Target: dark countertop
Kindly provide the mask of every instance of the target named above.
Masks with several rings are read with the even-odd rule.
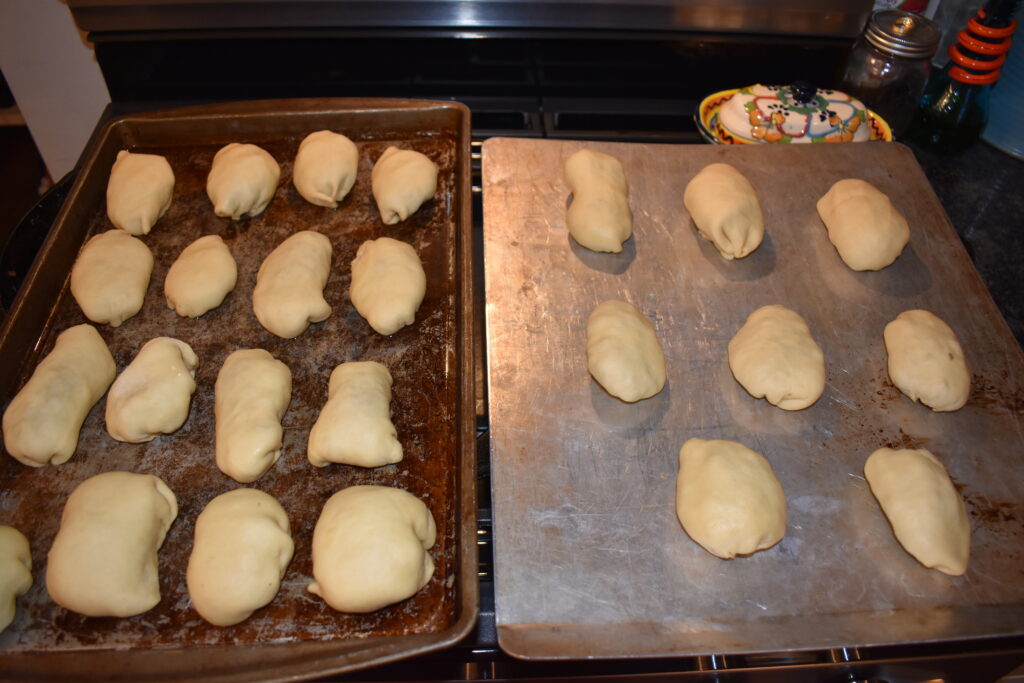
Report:
[[[1020,345],[1024,346],[1024,161],[1012,157],[983,142],[977,142],[960,155],[946,156],[929,151],[913,143],[906,143],[913,151],[1003,316]]]

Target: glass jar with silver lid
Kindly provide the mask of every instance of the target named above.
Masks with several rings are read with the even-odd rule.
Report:
[[[937,26],[927,18],[900,10],[880,10],[872,15],[863,33],[853,48],[847,60],[841,88],[858,99],[888,122],[896,138],[909,127],[930,72],[930,59],[935,52],[940,38],[940,32]]]

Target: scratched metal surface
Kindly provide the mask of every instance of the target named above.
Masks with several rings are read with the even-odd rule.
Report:
[[[463,502],[466,459],[460,448],[473,429],[465,363],[457,360],[469,331],[458,283],[468,268],[460,248],[469,228],[462,209],[468,201],[468,111],[401,101],[333,101],[329,101],[266,103],[250,112],[244,104],[116,124],[97,153],[97,162],[85,170],[82,192],[71,198],[84,221],[69,220],[55,227],[60,252],[73,259],[78,247],[74,235],[110,230],[103,199],[110,163],[119,148],[166,155],[177,177],[172,205],[145,240],[156,262],[142,311],[118,328],[96,325],[122,371],[145,341],[163,334],[189,342],[200,359],[189,419],[179,431],[140,445],[117,443],[105,433],[102,399],[88,414],[74,458],[60,467],[27,468],[5,454],[0,461],[0,521],[20,528],[31,540],[35,581],[30,593],[19,599],[16,620],[0,637],[0,653],[9,665],[79,676],[103,676],[97,662],[110,661],[119,676],[245,676],[256,667],[268,678],[324,673],[417,651],[459,635],[472,624],[476,605],[464,602],[466,575],[475,582],[476,562],[464,552],[475,540],[475,522],[465,523],[467,504],[475,513],[475,496]],[[283,456],[266,475],[249,485],[276,496],[289,515],[296,551],[275,600],[242,623],[225,629],[209,625],[191,608],[185,578],[196,516],[214,496],[241,486],[217,470],[214,460],[214,382],[225,357],[237,348],[266,348],[292,371],[292,399],[284,418]],[[158,555],[162,601],[151,611],[130,619],[86,618],[55,606],[45,591],[46,552],[52,542],[67,494],[85,478],[108,470],[128,470],[159,475],[178,496],[179,513]],[[437,569],[427,586],[410,599],[367,615],[341,614],[307,591],[311,578],[311,536],[321,508],[333,492],[355,484],[381,484],[407,489],[430,506],[438,527],[438,540],[430,552]],[[304,456],[308,433],[325,400],[330,370],[347,360],[377,360],[387,365],[394,379],[392,417],[404,448],[404,460],[394,465],[370,469],[335,465],[315,469]],[[251,298],[258,267],[267,254],[289,235],[306,228],[328,235],[333,247],[331,272],[324,292],[333,314],[292,340],[281,340],[263,329],[252,314]],[[362,241],[385,234],[414,245],[428,275],[427,293],[413,324],[386,338],[373,332],[349,302],[350,263]],[[283,171],[274,198],[262,215],[237,221],[215,217],[204,189],[213,153],[232,140],[257,142],[274,156]],[[196,319],[180,318],[165,303],[162,283],[171,264],[184,247],[203,234],[221,234],[239,265],[238,285],[220,307]],[[292,186],[292,161],[303,135],[323,127],[346,132],[360,151],[358,179],[351,192],[334,211],[306,203]],[[369,186],[373,162],[392,143],[424,152],[440,165],[438,193],[409,219],[395,226],[382,225]],[[48,352],[57,333],[86,320],[65,286],[56,302],[34,296],[29,305],[53,312],[35,355]],[[98,659],[112,649],[147,657],[134,662]],[[164,660],[146,653],[205,645],[186,657],[171,651]],[[55,654],[82,656],[80,668],[65,658],[45,660]],[[44,654],[23,663],[12,656]],[[22,367],[23,383],[35,361]],[[11,343],[11,353],[32,353]],[[50,275],[65,280],[67,269]]]
[[[494,139],[484,143],[483,172],[486,286],[497,621],[502,648],[524,658],[648,656],[794,649],[936,640],[1024,632],[1024,357],[995,307],[910,150],[893,144],[733,147]],[[789,501],[787,533],[780,545],[747,558],[719,561],[688,538],[674,515],[677,451],[688,437],[737,439],[769,458]],[[924,568],[900,548],[861,474],[865,458],[881,446],[927,447],[944,462],[967,501],[973,534],[970,569],[958,579]],[[727,368],[726,344],[752,310],[778,302],[802,314],[825,353],[828,383],[821,399],[806,411],[786,412],[747,395]],[[954,414],[937,414],[903,396],[888,382],[882,329],[899,311],[926,307],[951,324],[964,346],[974,385],[967,406]],[[585,357],[585,320],[597,303],[610,298],[626,299],[652,318],[667,357],[668,383],[658,396],[629,406],[607,395],[588,375]],[[846,176],[861,177],[888,192],[911,226],[912,241],[895,264],[879,273],[852,272],[841,262],[816,214],[815,201],[836,181]],[[585,145],[620,158],[629,180],[635,232],[620,255],[591,253],[575,244],[564,226],[569,192],[562,178],[562,160]],[[683,188],[700,169],[716,160],[731,163],[747,176],[758,191],[766,221],[765,243],[746,260],[726,261],[697,233],[682,203]]]

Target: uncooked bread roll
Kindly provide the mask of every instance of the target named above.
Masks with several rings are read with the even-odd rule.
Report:
[[[314,530],[312,554],[314,582],[309,585],[309,591],[322,597],[332,608],[342,612],[367,613],[409,598],[425,586],[433,574],[434,564],[426,550],[434,545],[436,531],[434,519],[425,504],[407,491],[383,486],[354,486],[334,494],[324,506]]]
[[[104,341],[91,325],[83,324],[65,330],[58,336],[53,349],[38,365],[30,378],[10,403],[3,416],[2,428],[6,450],[21,463],[34,467],[50,464],[59,465],[70,459],[76,449],[81,427],[90,409],[104,394],[116,375],[116,364]]]
[[[183,317],[196,318],[221,305],[228,293],[232,291],[237,281],[237,265],[229,249],[219,235],[207,235],[197,239],[184,249],[169,269],[163,285],[167,305]]]
[[[356,181],[358,170],[358,151],[356,145],[346,136],[327,130],[322,130],[310,134],[301,142],[293,165],[293,182],[296,189],[302,197],[312,204],[333,209],[349,192]]]
[[[770,403],[786,410],[801,410],[815,403],[822,394],[825,386],[825,369],[823,352],[812,336],[809,328],[800,315],[780,305],[768,305],[755,310],[728,344],[728,360],[730,369],[738,382],[755,398],[765,398]]]
[[[375,164],[371,173],[372,192],[377,204],[382,221],[387,225],[392,225],[404,220],[419,209],[421,205],[432,197],[436,193],[438,169],[437,165],[426,156],[416,151],[388,147]]]
[[[787,510],[784,492],[769,463],[762,455],[735,441],[690,438],[680,450],[676,495],[676,513],[686,533],[709,552],[723,559],[749,554],[772,547],[782,539],[785,533]]]
[[[854,271],[875,271],[886,267],[897,259],[910,238],[910,231],[906,221],[895,208],[887,196],[869,183],[858,179],[845,179],[837,182],[817,201],[817,210],[827,229],[829,239],[835,247],[843,261]]]
[[[57,535],[49,552],[46,573],[46,588],[51,598],[60,606],[86,616],[130,617],[148,611],[160,601],[157,553],[178,511],[176,497],[164,482],[156,476],[129,472],[106,472],[87,479],[77,486],[66,501]]]
[[[115,229],[94,236],[84,245],[72,269],[70,284],[72,294],[86,316],[93,322],[110,324],[114,328],[140,311],[143,305],[154,263],[153,255],[145,243],[123,231]]]
[[[666,380],[666,372],[664,355],[654,327],[650,320],[630,304],[622,301],[610,300],[598,305],[589,316],[587,323],[586,352],[589,372],[607,392],[627,402],[633,402],[652,397],[661,391]]]
[[[112,167],[106,193],[107,215],[113,225],[134,235],[148,234],[157,220],[165,214],[171,203],[175,178],[170,165],[165,157],[151,154],[134,154],[122,149]]]
[[[881,448],[872,453],[865,463],[864,472],[871,489],[892,527],[897,539],[904,549],[925,566],[953,576],[960,576],[966,571],[970,549],[970,526],[964,502],[956,490],[946,470],[934,455],[926,450]]]
[[[764,234],[764,223],[761,209],[756,192],[748,180],[736,168],[724,163],[714,163],[707,166],[690,181],[684,190],[684,205],[692,217],[700,234],[714,245],[725,259],[742,258],[750,254],[761,244]]]
[[[254,217],[261,213],[272,199],[280,177],[280,167],[270,154],[254,144],[230,143],[218,151],[214,157],[206,186],[207,195],[213,204],[216,215],[237,220],[246,214]]]
[[[426,289],[426,277],[419,257],[412,245],[387,237],[365,241],[359,248],[351,265],[352,271],[350,298],[355,308],[379,334],[389,335],[414,322],[416,313],[424,297]]]
[[[627,181],[621,163],[613,156],[587,149],[583,149],[570,156],[564,164],[564,174],[573,196],[572,202],[567,213],[567,225],[572,236],[582,247],[599,252],[621,252],[623,243],[632,235],[632,219],[629,206]]]
[[[6,629],[15,616],[17,597],[26,593],[33,583],[31,571],[32,565],[29,542],[23,534],[13,527],[0,525],[0,632]]]
[[[959,410],[966,402],[970,392],[970,376],[962,349],[953,330],[938,317],[925,310],[911,310],[903,312],[885,327],[883,335],[888,357],[888,374],[894,385],[914,401],[919,400],[934,411],[945,412]]]
[[[215,440],[216,462],[220,470],[240,483],[249,483],[263,476],[279,459],[283,435],[281,420],[289,404],[291,395],[291,373],[288,367],[263,349],[235,350],[225,361],[215,382]]]
[[[294,545],[291,537],[289,520],[283,508],[273,497],[259,490],[244,488],[224,493],[210,501],[196,520],[194,542],[187,569],[186,579],[189,595],[196,610],[206,621],[218,626],[228,626],[242,622],[256,610],[270,603],[278,593],[280,582],[293,555]]]
[[[397,432],[390,418],[390,409],[392,378],[387,368],[378,362],[345,362],[335,368],[330,377],[328,399],[310,433],[307,451],[308,461],[320,468],[331,462],[366,467],[377,467],[399,462],[403,456],[403,449],[397,438]]]
[[[199,359],[189,345],[177,339],[166,337],[157,337],[147,342],[111,386],[107,399],[105,416],[107,432],[115,440],[132,443],[148,442],[160,434],[169,434],[180,428],[188,418],[191,399],[196,387],[194,378]]]
[[[332,253],[331,241],[321,233],[306,230],[293,234],[269,254],[260,266],[253,295],[253,308],[257,319],[264,328],[282,338],[291,339],[305,331],[311,323],[321,322],[331,315],[332,310],[322,294],[329,276]]]

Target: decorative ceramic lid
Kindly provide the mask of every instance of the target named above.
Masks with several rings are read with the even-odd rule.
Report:
[[[820,90],[807,83],[798,82],[788,86],[766,86],[758,84],[737,90],[718,101],[714,117],[702,122],[715,142],[752,143],[808,143],[862,141],[873,139],[892,139],[887,126],[858,100],[844,93],[833,90]],[[883,135],[879,127],[885,128]]]

